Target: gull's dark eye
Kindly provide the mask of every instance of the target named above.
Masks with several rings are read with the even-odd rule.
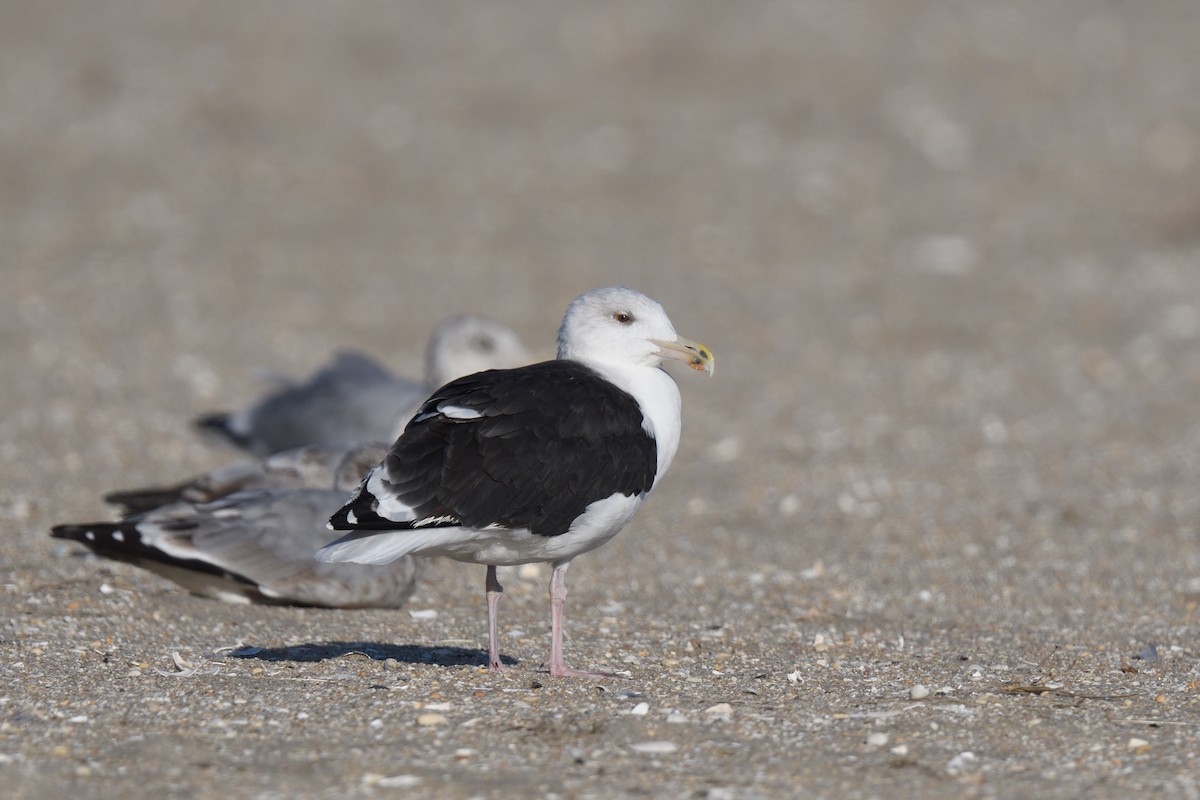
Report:
[[[480,334],[474,338],[473,343],[474,349],[483,353],[492,353],[496,348],[496,342],[492,337],[485,334]]]
[[[612,314],[613,319],[622,324],[627,325],[632,323],[634,319],[633,315],[631,313],[624,311],[619,311]]]

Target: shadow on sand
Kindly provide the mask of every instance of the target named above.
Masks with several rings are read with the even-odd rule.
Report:
[[[480,649],[442,646],[397,645],[374,642],[354,642],[332,641],[271,648],[244,646],[222,655],[229,657],[274,662],[317,662],[353,656],[365,657],[380,661],[394,658],[397,662],[416,664],[431,664],[441,666],[486,666],[488,662],[487,652]],[[508,667],[519,663],[516,659],[501,655],[502,662]]]

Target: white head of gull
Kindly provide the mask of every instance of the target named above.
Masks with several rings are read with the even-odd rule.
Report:
[[[456,378],[489,369],[514,367],[532,362],[532,356],[514,330],[496,320],[476,315],[460,315],[444,320],[432,332],[425,351],[425,380],[429,391],[433,390]]]
[[[524,367],[478,373],[446,384],[425,402],[380,464],[329,525],[352,532],[317,552],[318,560],[381,564],[408,554],[437,555],[487,565],[486,591],[489,623],[489,668],[500,670],[496,609],[502,592],[495,566],[545,561],[551,564],[552,645],[548,668],[552,675],[602,676],[565,667],[562,650],[563,609],[566,597],[565,574],[572,559],[607,542],[625,526],[670,465],[680,437],[680,397],[674,381],[662,368],[664,360],[676,360],[712,374],[715,359],[706,347],[678,335],[662,307],[647,296],[622,286],[590,291],[569,304],[558,337],[558,359]]]

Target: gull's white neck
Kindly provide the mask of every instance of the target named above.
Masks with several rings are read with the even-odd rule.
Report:
[[[635,398],[643,410],[643,427],[655,438],[657,453],[657,469],[655,483],[663,476],[673,460],[679,443],[681,431],[681,400],[676,382],[659,366],[642,366],[589,359],[580,361]]]

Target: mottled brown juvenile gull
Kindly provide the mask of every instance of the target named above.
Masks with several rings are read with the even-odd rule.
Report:
[[[674,380],[662,369],[664,359],[680,360],[697,370],[713,371],[714,358],[707,348],[677,335],[661,304],[624,286],[586,292],[569,305],[559,332],[557,360],[514,369],[488,371],[450,382],[427,399],[379,466],[372,471],[357,492],[330,520],[333,529],[353,531],[317,553],[322,561],[381,565],[412,554],[437,555],[486,565],[490,669],[502,669],[497,639],[497,604],[502,591],[495,567],[545,561],[554,564],[550,585],[552,641],[548,668],[551,675],[601,675],[566,668],[562,650],[565,574],[572,559],[607,542],[625,526],[670,465],[678,445],[681,425],[680,396]]]

